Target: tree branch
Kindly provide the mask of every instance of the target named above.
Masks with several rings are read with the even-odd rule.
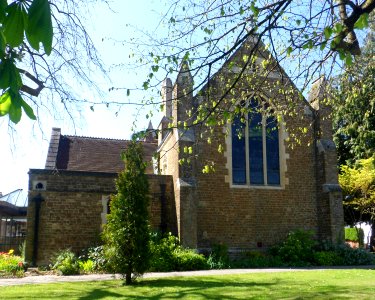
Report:
[[[26,85],[22,85],[21,89],[20,90],[24,92],[29,94],[29,95],[37,97],[43,89],[45,87],[43,82],[38,79],[33,75],[27,71],[22,69],[18,68],[19,72],[23,74],[28,78],[38,85],[38,87],[34,89]]]

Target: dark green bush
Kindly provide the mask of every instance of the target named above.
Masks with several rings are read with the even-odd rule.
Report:
[[[75,275],[80,273],[79,261],[74,253],[69,249],[65,249],[58,252],[56,256],[52,258],[52,269],[57,271],[63,275]]]
[[[318,251],[314,253],[314,260],[317,266],[334,266],[343,265],[344,263],[344,261],[340,254],[335,251]]]
[[[356,249],[350,247],[349,245],[345,244],[341,244],[336,247],[336,251],[338,254],[343,260],[343,264],[348,266],[355,265],[367,265],[374,264],[374,254],[370,253],[365,250],[360,248]]]
[[[287,265],[292,266],[308,266],[312,264],[314,260],[312,253],[312,249],[316,246],[316,242],[313,238],[313,231],[297,230],[288,234],[286,239],[281,243],[271,249],[271,254],[280,258],[281,261]]]
[[[245,253],[244,257],[238,258],[231,262],[231,267],[236,268],[261,268],[280,267],[285,266],[279,257],[275,256],[269,255],[265,253],[257,251],[250,251]]]
[[[222,269],[229,268],[230,266],[230,262],[227,245],[223,244],[214,244],[212,247],[211,252],[207,260],[208,268],[211,269]]]
[[[342,244],[334,244],[325,241],[321,243],[317,246],[318,251],[322,251],[335,252],[341,259],[341,265],[366,265],[375,263],[374,258],[375,258],[374,254],[370,253],[363,249],[355,249],[344,243]]]
[[[364,232],[362,228],[359,228],[353,227],[351,228],[345,228],[345,240],[348,240],[358,242],[359,242],[361,246],[363,243],[364,236]]]

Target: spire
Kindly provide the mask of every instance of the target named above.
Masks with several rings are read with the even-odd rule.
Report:
[[[172,82],[170,78],[165,78],[162,84],[161,94],[162,96],[162,102],[164,106],[163,112],[165,117],[170,118],[172,117]]]
[[[155,142],[156,140],[156,134],[153,127],[151,120],[150,119],[148,126],[148,128],[147,128],[145,133],[144,142]]]
[[[172,114],[174,125],[176,125],[180,122],[184,122],[190,120],[191,122],[191,118],[189,118],[188,113],[190,111],[194,108],[193,101],[193,91],[194,87],[193,78],[190,71],[189,66],[187,62],[183,61],[181,64],[179,73],[178,73],[175,84],[173,90],[173,107]]]
[[[176,83],[181,84],[192,86],[193,86],[193,77],[192,77],[188,63],[185,61],[183,61],[180,66],[180,68],[179,72],[177,76]]]
[[[150,119],[148,126],[147,131],[150,131],[154,129],[152,123]]]

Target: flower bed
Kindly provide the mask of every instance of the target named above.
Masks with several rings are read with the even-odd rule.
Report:
[[[0,277],[11,277],[15,276],[18,277],[22,277],[24,274],[24,263],[22,257],[14,255],[14,250],[10,249],[9,252],[0,252]]]

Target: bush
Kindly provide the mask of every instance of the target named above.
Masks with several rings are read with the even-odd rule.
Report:
[[[178,238],[169,233],[165,235],[161,235],[160,233],[152,233],[151,236],[150,248],[151,252],[151,265],[149,271],[163,272],[174,271],[178,271],[197,270],[206,269],[207,265],[205,257],[191,249],[187,249],[180,246]]]
[[[288,234],[286,239],[280,245],[276,246],[271,249],[271,253],[280,258],[282,262],[290,266],[308,266],[312,264],[314,260],[312,253],[312,249],[316,246],[316,242],[313,238],[313,231],[297,230]]]
[[[359,248],[360,249],[355,249],[346,244],[333,244],[329,242],[323,242],[319,244],[317,249],[321,251],[331,252],[335,252],[339,256],[341,260],[338,264],[345,265],[366,265],[375,263],[374,258],[375,258],[374,254],[370,253],[363,249]]]
[[[110,269],[108,265],[107,259],[105,258],[103,246],[94,246],[96,247],[91,247],[84,251],[84,254],[79,257],[79,259],[84,261],[88,260],[92,261],[93,265],[93,272],[99,272],[111,271],[108,269]]]
[[[200,270],[207,269],[207,265],[206,258],[201,254],[196,253],[195,250],[189,249],[185,249],[181,247],[178,247],[178,248],[174,250],[173,254],[175,266],[175,270],[177,271],[181,271]]]
[[[340,254],[335,251],[318,251],[314,253],[314,260],[317,266],[334,266],[343,265],[344,263],[344,261]]]
[[[89,259],[85,261],[78,260],[80,261],[78,261],[80,272],[81,273],[88,274],[96,272],[95,271],[95,266],[93,261]]]
[[[76,256],[70,249],[65,249],[67,250],[62,250],[58,252],[56,256],[52,258],[52,267],[50,267],[54,270],[56,270],[63,275],[75,275],[80,273],[80,270],[79,261]]]
[[[228,253],[228,247],[224,244],[213,244],[211,252],[207,260],[208,267],[211,269],[220,269],[229,268],[230,266],[230,261]]]
[[[270,255],[268,255],[265,253],[257,251],[249,251],[244,254],[244,257],[237,259],[230,263],[233,268],[263,268],[276,267],[280,267],[284,265],[279,257]]]
[[[24,263],[22,257],[13,255],[14,251],[15,250],[9,250],[9,252],[0,252],[0,277],[3,276],[7,277],[9,276],[13,276],[22,277],[24,274]]]
[[[349,245],[345,244],[341,244],[336,247],[336,251],[343,260],[343,264],[348,266],[355,265],[367,265],[374,264],[374,254],[370,253],[365,250],[360,248],[356,249],[350,247]]]
[[[355,227],[351,228],[345,228],[345,240],[356,241],[354,242],[359,242],[360,245],[363,245],[364,236],[364,232],[362,228],[358,228]]]
[[[151,256],[151,260],[150,267],[149,271],[164,272],[173,271],[175,268],[174,254],[174,250],[178,247],[179,243],[178,238],[174,236],[170,233],[163,235],[159,233],[151,233],[150,246]]]

